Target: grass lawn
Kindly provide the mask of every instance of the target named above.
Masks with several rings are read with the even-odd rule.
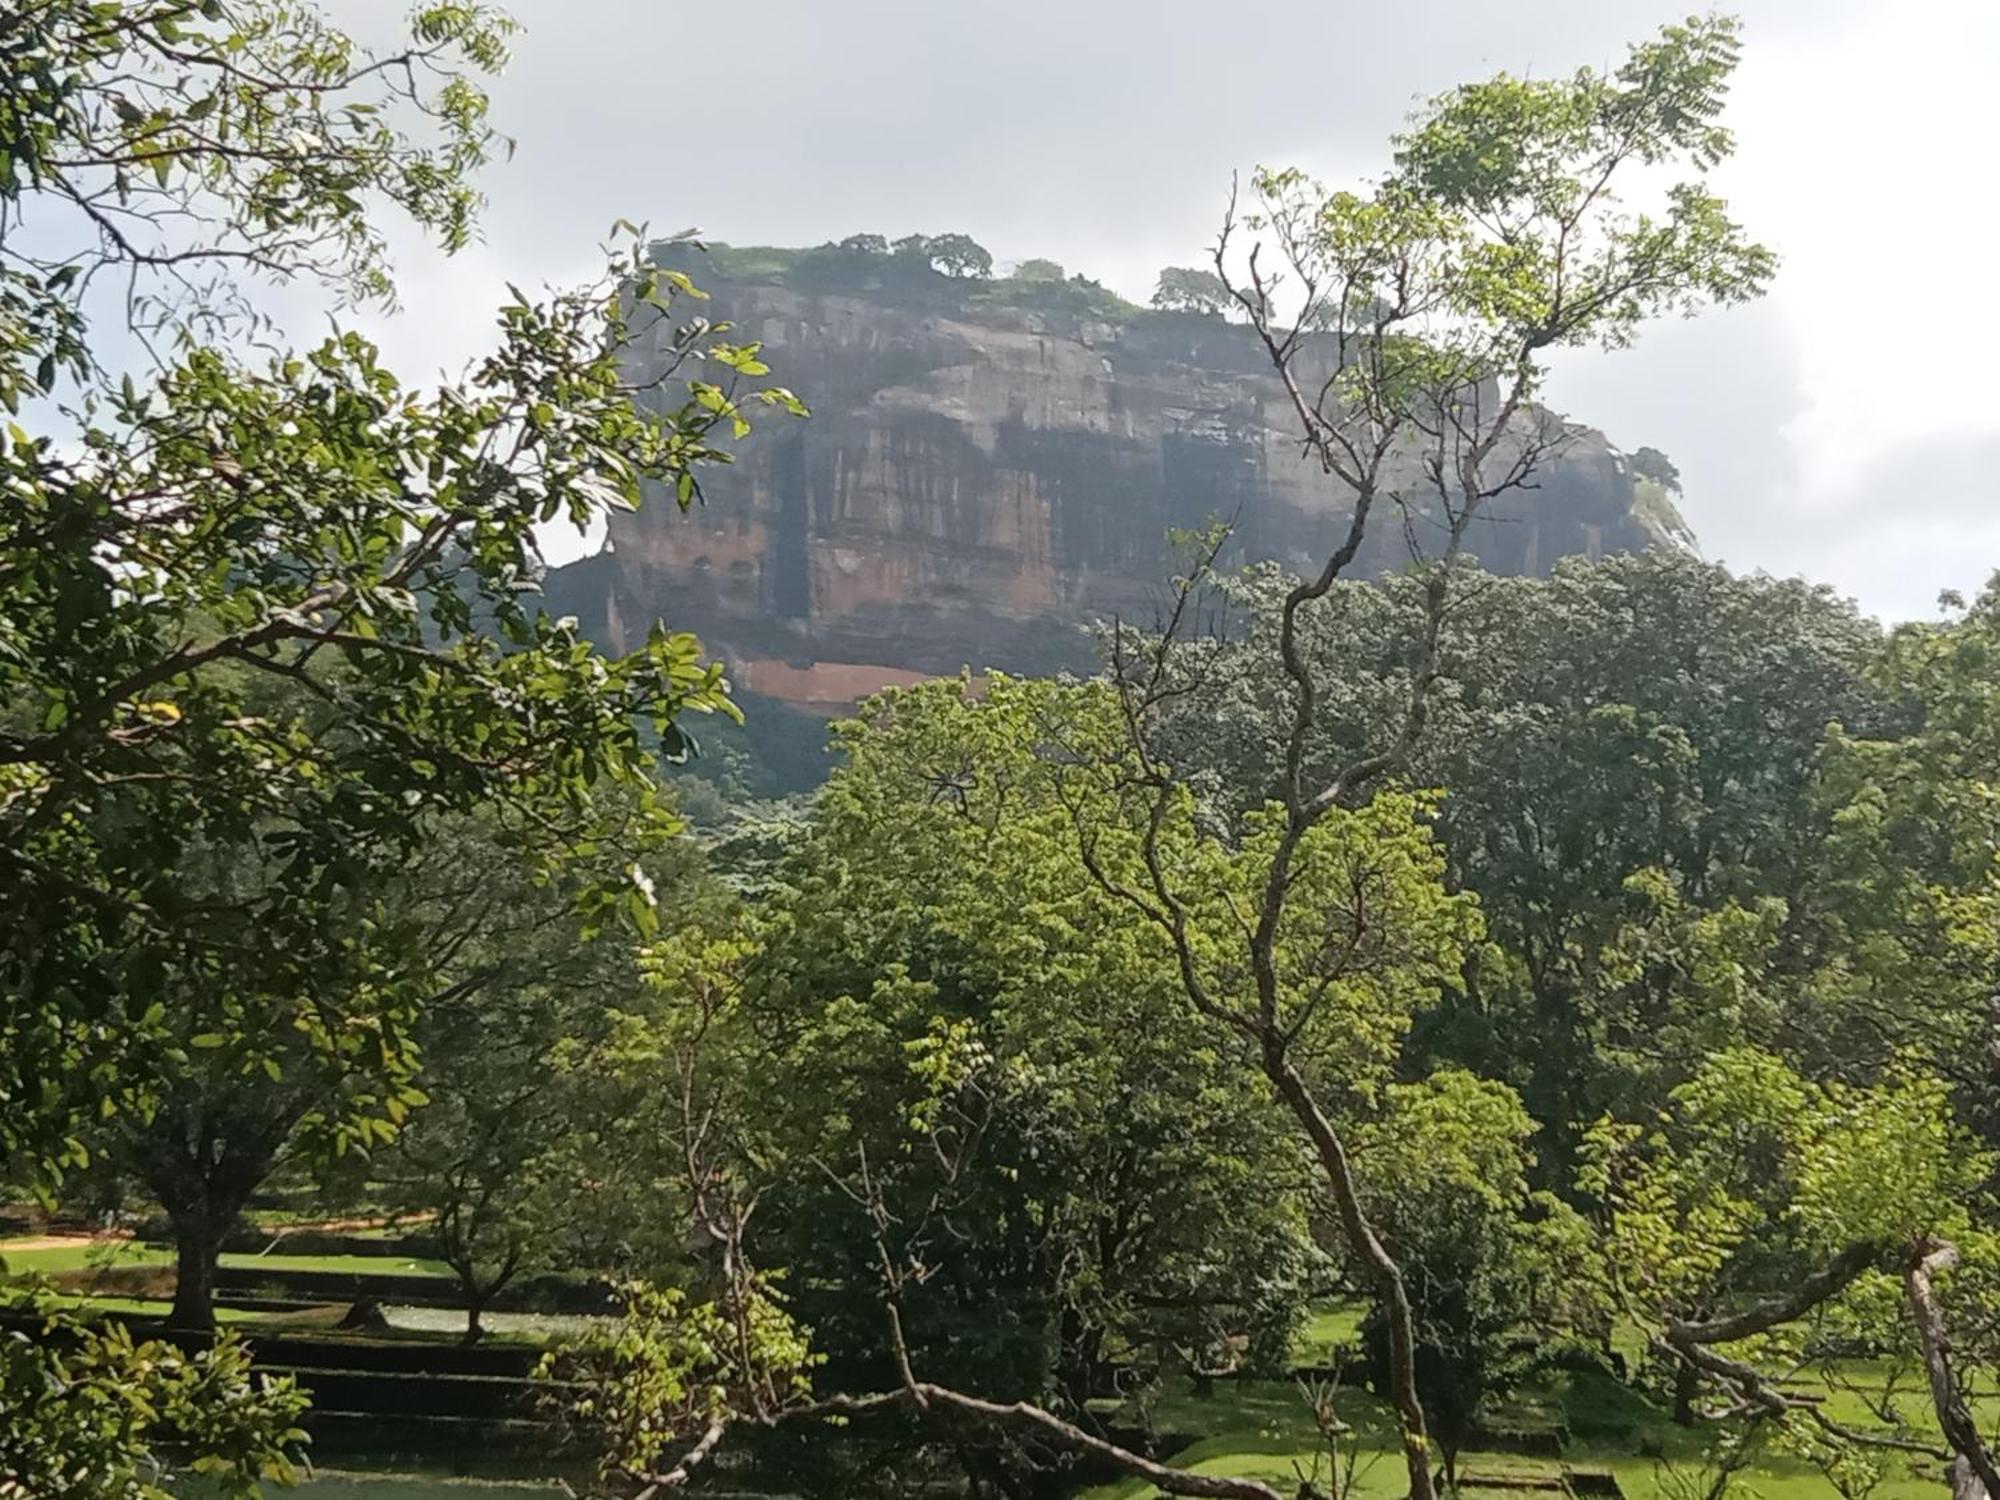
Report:
[[[174,1256],[170,1248],[119,1240],[79,1241],[58,1247],[10,1248],[11,1242],[0,1239],[0,1261],[8,1273],[52,1274],[99,1266],[170,1265]],[[293,1255],[277,1253],[223,1253],[219,1262],[227,1268],[379,1275],[451,1275],[450,1268],[440,1261],[368,1255]]]
[[[445,1263],[435,1260],[363,1255],[292,1255],[274,1251],[267,1253],[225,1253],[220,1258],[221,1265],[229,1268],[321,1272],[367,1275],[426,1275],[448,1277],[453,1274]]]
[[[167,1301],[71,1294],[53,1294],[44,1300],[60,1308],[85,1313],[120,1314],[132,1317],[160,1318],[165,1316],[172,1305]],[[270,1321],[271,1315],[235,1308],[217,1307],[216,1320],[223,1325],[240,1326],[258,1324]]]
[[[341,1303],[289,1312],[270,1312],[217,1306],[217,1322],[245,1333],[326,1335],[336,1332],[336,1325],[347,1309]],[[593,1322],[589,1316],[488,1312],[485,1318],[487,1344],[541,1348],[557,1336],[574,1336]],[[462,1311],[392,1305],[384,1308],[390,1327],[355,1335],[366,1340],[454,1341],[464,1330],[465,1315]],[[49,1305],[78,1313],[162,1319],[172,1305],[165,1300],[54,1292],[43,1299]]]
[[[1564,1465],[1611,1470],[1628,1500],[1675,1500],[1671,1465],[1687,1479],[1699,1475],[1702,1433],[1676,1428],[1665,1413],[1605,1373],[1557,1373],[1536,1394],[1563,1409],[1573,1438],[1562,1462],[1471,1451],[1460,1455],[1461,1477],[1553,1476]],[[1300,1471],[1310,1473],[1320,1445],[1302,1390],[1296,1382],[1219,1380],[1205,1398],[1184,1382],[1161,1394],[1143,1411],[1154,1431],[1203,1435],[1170,1459],[1208,1475],[1260,1478],[1286,1493],[1296,1488]],[[1354,1492],[1358,1500],[1395,1500],[1408,1489],[1388,1407],[1363,1389],[1341,1392],[1338,1411],[1359,1437],[1361,1453]],[[1834,1487],[1807,1462],[1766,1451],[1748,1469],[1743,1482],[1763,1500],[1838,1500]],[[1874,1500],[1933,1500],[1942,1491],[1936,1465],[1923,1458],[1890,1455],[1890,1476],[1874,1494]],[[1145,1500],[1152,1487],[1133,1479],[1084,1491],[1083,1500]],[[1829,1413],[1860,1427],[1871,1422],[1866,1406],[1853,1395],[1837,1392],[1829,1398]],[[1913,1388],[1902,1409],[1914,1418],[1923,1412],[1921,1392]],[[1641,1446],[1656,1446],[1666,1460],[1645,1456]]]
[[[174,1258],[171,1250],[128,1240],[79,1240],[57,1247],[19,1248],[21,1244],[35,1243],[0,1240],[0,1263],[9,1274],[37,1273],[52,1274],[98,1266],[115,1266],[171,1264]]]
[[[1924,1426],[1933,1422],[1931,1399],[1922,1369],[1914,1363],[1893,1369],[1884,1361],[1847,1361],[1836,1366],[1836,1379],[1821,1409],[1833,1420],[1859,1429],[1882,1425],[1877,1410],[1887,1404],[1913,1426]],[[1969,1398],[1974,1417],[1984,1430],[1991,1431],[2000,1426],[2000,1393],[1984,1388]]]
[[[1344,1301],[1314,1306],[1310,1311],[1306,1324],[1294,1344],[1294,1358],[1302,1366],[1324,1366],[1334,1362],[1336,1354],[1359,1346],[1361,1324],[1367,1308],[1364,1303]]]

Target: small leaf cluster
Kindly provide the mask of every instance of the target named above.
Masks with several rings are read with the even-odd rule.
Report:
[[[164,1341],[136,1340],[122,1323],[51,1325],[40,1338],[16,1329],[0,1339],[0,1497],[15,1500],[59,1494],[85,1500],[169,1500],[175,1473],[163,1455],[181,1451],[191,1454],[184,1471],[212,1484],[218,1493],[245,1500],[261,1493],[261,1483],[292,1483],[298,1475],[297,1452],[306,1435],[296,1425],[308,1402],[290,1378],[252,1374],[248,1349],[225,1334],[209,1348],[189,1354]]]

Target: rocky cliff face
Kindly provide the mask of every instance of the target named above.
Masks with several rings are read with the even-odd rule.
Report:
[[[809,422],[766,416],[735,465],[707,479],[707,504],[684,516],[665,496],[613,524],[608,551],[551,576],[551,602],[578,615],[614,650],[641,635],[656,617],[699,632],[749,692],[831,712],[884,685],[973,667],[1039,673],[1089,664],[1088,621],[1114,614],[1149,617],[1170,565],[1167,530],[1234,515],[1239,556],[1307,568],[1325,555],[1346,515],[1349,496],[1301,457],[1282,391],[1244,329],[1213,317],[1145,313],[1109,318],[1074,309],[1075,297],[1011,306],[980,285],[819,289],[714,275],[700,277],[738,338],[762,340],[769,365],[813,410]],[[1600,433],[1579,430],[1534,489],[1508,496],[1477,529],[1472,550],[1495,572],[1545,572],[1558,557],[1688,543],[1676,514]],[[1394,528],[1379,528],[1370,570],[1400,563],[1404,544]]]

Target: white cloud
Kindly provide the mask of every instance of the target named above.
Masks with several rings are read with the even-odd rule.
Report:
[[[379,330],[398,367],[413,374],[457,367],[480,346],[502,286],[587,274],[595,245],[619,215],[743,242],[812,243],[862,229],[971,231],[1003,259],[1043,254],[1142,298],[1158,265],[1195,258],[1212,236],[1231,171],[1263,162],[1298,163],[1332,176],[1379,164],[1386,140],[1419,96],[1501,67],[1544,74],[1608,62],[1673,11],[1654,0],[1419,0],[1393,9],[1357,0],[1281,0],[1226,16],[1201,0],[1038,0],[984,7],[919,0],[777,0],[726,14],[656,0],[521,0],[518,62],[496,89],[496,119],[521,139],[516,160],[492,168],[486,244],[448,263],[414,246],[402,255],[406,312]],[[1986,263],[2000,227],[1986,120],[2000,68],[2000,9],[1986,0],[1743,0],[1747,49],[1731,113],[1742,151],[1719,178],[1740,216],[1785,256],[1776,290],[1764,305],[1653,332],[1636,353],[1565,360],[1551,390],[1555,403],[1626,444],[1666,447],[1688,478],[1688,512],[1708,551],[1736,565],[1825,577],[1885,613],[1924,612],[1939,587],[1974,585],[2000,558],[1993,480],[1976,464],[1927,465],[1922,525],[1875,494],[1926,451],[1975,452],[2000,429],[1986,368],[2000,334]],[[388,0],[350,0],[370,25],[389,17]]]

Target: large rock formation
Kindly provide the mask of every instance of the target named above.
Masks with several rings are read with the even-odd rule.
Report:
[[[1171,565],[1167,531],[1233,515],[1241,555],[1305,568],[1324,556],[1347,513],[1348,496],[1302,456],[1284,394],[1245,328],[1214,317],[1142,312],[1077,283],[954,283],[943,277],[828,286],[722,275],[692,266],[739,338],[761,340],[774,374],[812,408],[808,422],[766,415],[734,465],[707,478],[707,504],[684,516],[665,496],[613,525],[608,550],[551,578],[551,597],[618,649],[658,618],[698,631],[746,690],[806,707],[834,710],[885,684],[972,667],[1041,672],[1088,664],[1087,621],[1114,613],[1146,616]],[[1508,496],[1478,528],[1472,550],[1494,571],[1545,572],[1558,557],[1688,542],[1672,507],[1600,433],[1577,429],[1534,488]],[[1393,566],[1405,555],[1399,529],[1383,526],[1366,568]]]

